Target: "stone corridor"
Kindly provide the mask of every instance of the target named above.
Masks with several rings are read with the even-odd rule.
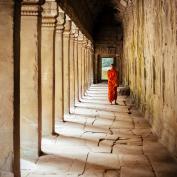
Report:
[[[118,101],[119,105],[110,105],[107,100],[107,85],[103,83],[101,84],[95,84],[90,87],[83,98],[81,102],[76,105],[74,112],[66,117],[64,122],[57,122],[56,129],[57,136],[51,136],[43,137],[42,142],[42,150],[44,154],[35,163],[22,159],[22,177],[177,177],[177,163],[164,146],[159,143],[156,136],[152,132],[149,124],[131,103],[130,98],[125,96],[119,96]],[[131,114],[128,114],[128,109],[131,105]]]
[[[0,0],[0,104],[0,177],[177,177],[177,47],[177,0]],[[107,98],[107,80],[103,77],[111,67],[113,65],[118,74],[117,84],[121,93],[118,99],[119,105],[109,105]],[[123,91],[128,93],[125,97]]]

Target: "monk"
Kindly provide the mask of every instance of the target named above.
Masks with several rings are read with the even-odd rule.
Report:
[[[110,71],[109,69],[107,73],[108,77],[108,97],[109,101],[111,104],[112,106],[112,102],[115,101],[115,105],[118,105],[117,100],[117,95],[118,79],[118,73],[116,69],[115,68],[114,64],[111,64],[110,67],[111,67]]]

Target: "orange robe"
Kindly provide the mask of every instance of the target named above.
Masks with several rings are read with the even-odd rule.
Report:
[[[117,95],[118,79],[118,73],[115,69],[111,69],[110,71],[109,69],[107,73],[108,77],[108,98],[111,103],[113,103],[111,102],[117,99]]]

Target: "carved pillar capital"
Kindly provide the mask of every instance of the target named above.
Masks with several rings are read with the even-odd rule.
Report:
[[[66,15],[66,20],[64,26],[64,34],[63,32],[64,37],[69,37],[70,36],[71,28],[71,19],[67,16]]]
[[[75,33],[77,33],[76,28],[77,28],[74,22],[72,22],[71,25],[71,31],[70,36],[73,40],[75,37]]]
[[[76,26],[75,30],[74,39],[76,41],[78,41],[79,31],[78,27]]]
[[[91,41],[91,52],[94,53],[94,45]]]
[[[36,16],[40,15],[41,11],[40,0],[22,0],[21,5],[21,15],[24,16]]]
[[[84,35],[83,42],[83,47],[87,48],[88,40]]]
[[[58,14],[56,26],[56,31],[59,32],[63,32],[65,21],[66,23],[66,16],[63,10],[59,7],[58,8]]]
[[[43,5],[42,6],[43,11],[42,12],[42,26],[49,27],[54,27],[56,24],[56,18],[58,14],[58,9],[57,2],[54,0],[49,0],[51,1],[47,0],[49,1],[46,0],[45,4]]]
[[[91,50],[91,46],[92,44],[90,40],[88,40],[87,47],[90,51]]]
[[[79,29],[78,38],[78,42],[81,43],[83,42],[84,38],[84,36],[80,30]]]

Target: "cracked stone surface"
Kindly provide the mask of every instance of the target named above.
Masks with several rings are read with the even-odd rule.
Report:
[[[42,150],[45,155],[41,156],[36,163],[23,159],[21,162],[22,177],[177,177],[177,163],[175,158],[159,143],[157,137],[152,132],[149,124],[136,109],[131,109],[132,114],[128,114],[129,98],[122,96],[117,97],[119,105],[110,105],[107,100],[107,86],[104,84],[92,85],[91,87],[80,103],[76,106],[75,111],[72,115],[67,115],[64,123],[58,122],[56,126],[56,132],[58,136],[43,137],[42,144]]]

